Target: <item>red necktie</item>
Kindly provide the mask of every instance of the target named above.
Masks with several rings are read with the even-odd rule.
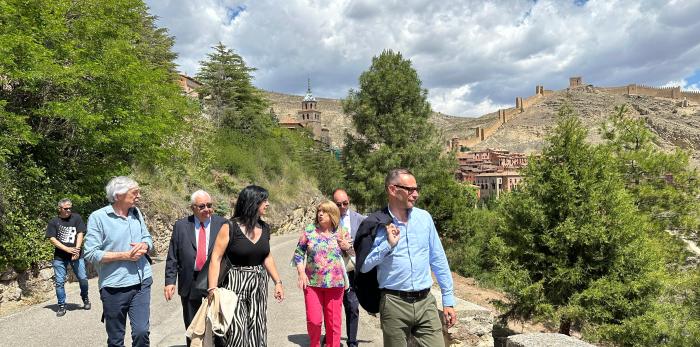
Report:
[[[204,223],[200,223],[199,235],[198,239],[197,252],[195,263],[195,271],[200,271],[204,265],[206,261],[206,231],[204,225]]]

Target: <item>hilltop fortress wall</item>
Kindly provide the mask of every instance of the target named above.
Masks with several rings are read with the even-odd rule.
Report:
[[[700,103],[700,92],[696,91],[682,91],[680,87],[656,87],[633,84],[621,87],[597,87],[596,89],[612,94],[625,95],[643,95],[652,97],[656,97],[676,99],[686,99],[686,100]]]
[[[492,116],[497,114],[497,119],[487,125],[470,129],[464,138],[458,137],[452,138],[448,145],[450,150],[463,151],[468,150],[473,146],[483,141],[492,135],[504,124],[518,116],[518,115],[534,105],[545,96],[552,95],[556,91],[549,90],[545,90],[543,86],[537,85],[535,88],[535,95],[526,98],[516,97],[515,102],[515,107],[505,109],[501,109],[495,112],[484,115],[482,117]],[[678,99],[683,100],[682,105],[686,107],[688,101],[700,103],[700,92],[696,91],[682,91],[680,87],[655,87],[633,84],[619,87],[593,87],[597,90],[612,94],[623,95],[646,95],[644,96]],[[579,76],[569,78],[570,83],[569,89],[581,87],[585,86],[581,77]]]
[[[451,150],[463,151],[483,141],[492,135],[504,124],[515,118],[527,108],[531,107],[540,99],[546,95],[550,95],[555,92],[549,90],[545,90],[543,86],[536,86],[535,95],[529,97],[524,99],[521,97],[516,97],[515,102],[515,107],[500,110],[481,116],[483,117],[496,116],[496,119],[490,123],[482,127],[478,127],[470,129],[467,137],[462,138],[456,137],[451,140],[448,146]]]

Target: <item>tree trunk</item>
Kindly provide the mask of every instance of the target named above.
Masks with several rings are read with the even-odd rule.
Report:
[[[560,334],[564,334],[565,335],[570,336],[571,322],[571,320],[567,319],[563,319],[560,324],[559,331]]]

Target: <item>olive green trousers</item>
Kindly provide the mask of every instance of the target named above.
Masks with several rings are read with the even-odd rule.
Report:
[[[445,347],[442,329],[442,325],[434,296],[430,294],[424,299],[413,303],[407,302],[392,294],[382,293],[380,301],[380,321],[383,334],[384,347],[406,347],[409,336],[413,336],[420,346],[431,347]]]

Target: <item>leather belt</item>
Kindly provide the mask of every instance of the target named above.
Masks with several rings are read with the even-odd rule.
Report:
[[[430,292],[430,288],[418,291],[404,291],[388,289],[381,289],[382,292],[388,294],[396,296],[407,302],[412,303],[422,300],[426,298]]]

